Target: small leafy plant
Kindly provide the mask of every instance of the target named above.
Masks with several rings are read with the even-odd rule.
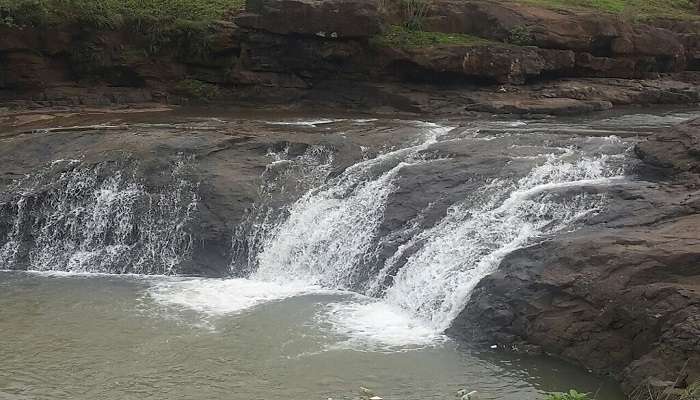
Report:
[[[551,393],[547,395],[546,400],[590,400],[589,393],[582,393],[572,389],[565,393],[559,392]]]
[[[523,25],[513,27],[510,31],[506,42],[520,46],[527,46],[532,44],[532,33],[530,27]]]

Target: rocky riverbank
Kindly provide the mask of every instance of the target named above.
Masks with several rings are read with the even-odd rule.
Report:
[[[700,23],[662,19],[641,23],[608,13],[594,11],[544,8],[515,2],[435,0],[421,17],[420,30],[404,29],[407,10],[399,3],[364,0],[326,0],[320,3],[304,0],[258,0],[203,28],[180,27],[157,32],[129,27],[100,27],[72,22],[0,26],[0,101],[6,107],[21,108],[107,105],[152,102],[179,104],[186,102],[222,102],[228,104],[283,104],[289,107],[321,106],[381,112],[412,112],[459,115],[475,112],[530,114],[568,114],[603,110],[622,105],[693,104],[700,102],[700,76],[694,71],[700,64]]]

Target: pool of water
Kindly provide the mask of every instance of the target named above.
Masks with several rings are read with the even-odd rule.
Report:
[[[408,317],[382,303],[348,293],[278,286],[253,281],[127,276],[0,272],[0,399],[243,399],[356,399],[360,385],[370,388],[387,400],[452,399],[459,389],[478,390],[484,399],[540,399],[544,392],[574,388],[597,393],[597,400],[622,399],[616,384],[548,358],[519,356],[500,352],[478,351],[423,329]]]

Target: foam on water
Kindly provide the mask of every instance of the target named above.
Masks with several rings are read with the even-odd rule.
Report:
[[[174,306],[208,314],[218,316],[238,313],[261,304],[316,291],[320,289],[300,282],[284,284],[246,279],[187,279],[183,280],[167,280],[155,282],[149,290],[150,297],[163,305]]]
[[[319,316],[320,322],[329,324],[336,335],[346,338],[334,346],[338,348],[345,348],[376,351],[392,351],[413,349],[436,345],[448,339],[442,333],[425,324],[421,319],[417,318],[408,311],[385,301],[365,298],[346,302],[329,304]]]
[[[315,127],[319,125],[324,125],[329,124],[346,121],[346,119],[317,119],[313,120],[305,120],[283,121],[265,121],[266,124],[273,125],[281,125],[302,126]]]

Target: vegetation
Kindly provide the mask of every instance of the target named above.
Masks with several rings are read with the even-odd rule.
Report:
[[[437,32],[432,32],[409,29],[403,26],[393,25],[383,34],[374,38],[373,43],[378,46],[400,48],[408,49],[425,47],[437,45],[462,45],[499,44],[499,42],[490,41],[490,40],[474,36],[463,34],[452,34]]]
[[[430,4],[427,0],[401,0],[401,9],[403,10],[404,18],[404,26],[410,30],[422,30],[425,17],[426,17],[429,10]]]
[[[21,27],[32,26],[72,25],[85,29],[123,29],[143,36],[142,47],[145,54],[154,55],[160,53],[163,48],[173,49],[179,54],[185,54],[189,57],[203,57],[207,52],[213,22],[224,17],[226,13],[240,9],[245,5],[245,0],[0,0],[0,26]],[[88,43],[77,45],[85,48],[78,48],[72,54],[76,61],[88,61],[87,57],[96,56]]]
[[[521,46],[526,46],[532,44],[532,33],[529,26],[520,25],[515,27],[510,30],[509,35],[507,41],[510,43]]]
[[[194,23],[209,23],[220,18],[228,11],[242,8],[245,0],[0,0],[0,24],[15,26],[36,25],[62,23],[79,23],[83,25],[114,28],[126,25],[143,28],[148,25],[158,24],[170,26],[175,24]]]
[[[681,400],[700,400],[700,381],[699,381],[690,385],[688,388],[684,389],[684,390],[680,397]]]
[[[218,86],[200,81],[197,80],[187,79],[178,82],[174,89],[174,93],[190,99],[193,99],[203,101],[210,101],[220,97],[220,91]]]
[[[566,393],[551,393],[547,395],[546,400],[591,400],[588,393],[581,393],[575,390],[571,389]]]
[[[686,18],[697,18],[697,0],[522,0],[520,1],[536,5],[559,8],[578,8],[591,9],[619,14],[620,16],[639,18],[643,19],[657,17]]]

